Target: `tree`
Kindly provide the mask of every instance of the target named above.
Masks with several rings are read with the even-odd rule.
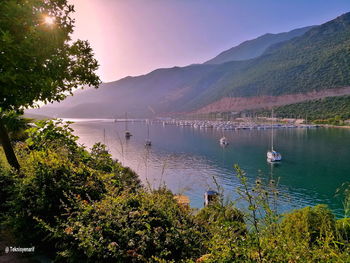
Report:
[[[98,67],[98,62],[94,59],[92,49],[87,41],[72,41],[71,37],[75,20],[71,17],[74,11],[74,6],[68,4],[66,0],[0,0],[0,108],[2,113],[11,110],[20,111],[28,107],[34,106],[38,100],[45,103],[62,100],[76,88],[83,86],[92,86],[97,88],[100,82],[99,78],[95,73]],[[15,155],[5,126],[0,112],[0,138],[8,161],[14,168],[19,169],[20,167]]]

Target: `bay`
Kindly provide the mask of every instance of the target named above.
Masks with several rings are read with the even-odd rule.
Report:
[[[203,193],[209,189],[217,189],[213,177],[223,189],[226,199],[236,201],[240,207],[239,196],[236,191],[240,184],[234,173],[233,165],[237,164],[245,171],[250,185],[254,185],[257,178],[267,182],[273,178],[278,184],[278,190],[280,194],[278,198],[279,211],[284,212],[309,205],[326,204],[339,216],[343,215],[342,197],[335,195],[337,188],[350,180],[350,129],[324,128],[311,129],[303,128],[285,128],[275,130],[275,148],[282,153],[283,161],[279,164],[270,165],[266,160],[266,151],[269,149],[271,130],[234,130],[224,131],[224,135],[230,143],[228,147],[223,148],[219,144],[219,139],[223,135],[223,130],[209,129],[197,129],[188,126],[164,125],[158,122],[152,122],[149,126],[152,146],[147,148],[143,145],[147,137],[147,123],[139,121],[128,121],[128,130],[134,135],[127,141],[124,136],[125,122],[115,122],[111,120],[76,119],[73,125],[74,133],[80,137],[79,142],[90,148],[96,142],[104,142],[114,158],[118,159],[122,164],[131,168],[138,174],[146,187],[156,188],[164,184],[175,193],[186,194],[190,199],[192,207],[203,207]]]

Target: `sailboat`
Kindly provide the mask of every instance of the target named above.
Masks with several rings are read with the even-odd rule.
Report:
[[[225,136],[222,136],[219,141],[221,146],[227,146],[229,143]]]
[[[149,132],[150,134],[149,129],[149,120],[147,120],[147,138],[145,142],[145,146],[148,147],[149,147],[153,144],[151,142]]]
[[[131,139],[129,138],[133,135],[128,131],[128,120],[127,113],[125,113],[125,138],[127,139]]]
[[[273,137],[274,139],[274,133],[273,124],[271,124],[271,150],[267,152],[267,161],[272,163],[281,161],[282,159],[282,157],[280,153],[274,150],[274,142]],[[272,110],[272,121],[273,119],[273,108]]]

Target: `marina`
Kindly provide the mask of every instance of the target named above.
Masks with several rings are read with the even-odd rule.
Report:
[[[272,127],[277,129],[280,128],[315,128],[319,127],[318,125],[304,124],[287,123],[281,119],[282,123],[273,124],[273,125],[266,123],[270,119],[265,119],[265,122],[255,122],[249,119],[244,119],[240,121],[212,121],[190,120],[178,120],[174,119],[167,121],[162,121],[162,125],[166,125],[187,126],[195,128],[204,129],[230,130],[250,130],[255,129],[260,130],[271,129]]]

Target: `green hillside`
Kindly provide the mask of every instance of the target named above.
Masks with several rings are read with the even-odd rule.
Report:
[[[320,124],[329,124],[340,125],[344,124],[344,120],[350,119],[350,96],[345,96],[343,97],[332,97],[300,103],[288,105],[276,108],[277,115],[280,117],[297,117],[306,118],[310,121]]]
[[[250,59],[255,58],[261,55],[265,52],[267,48],[274,44],[289,40],[295,37],[300,36],[312,28],[312,26],[308,26],[310,27],[306,27],[292,30],[292,31],[275,34],[268,33],[254,39],[246,41],[219,54],[219,55],[208,61],[204,64],[220,64],[232,61],[237,61]]]
[[[332,97],[299,103],[287,105],[276,108],[277,116],[284,117],[297,116],[306,117],[311,120],[323,119],[334,118],[338,116],[343,120],[350,119],[350,96],[346,96],[342,97]]]
[[[310,122],[321,124],[331,124],[340,125],[345,124],[344,121],[350,119],[350,96],[340,96],[338,97],[329,97],[321,99],[311,100],[299,103],[285,105],[274,108],[275,115],[280,118],[299,118],[306,119]],[[259,116],[268,117],[272,114],[270,109],[258,109],[256,110],[243,111],[247,114],[253,116]]]
[[[311,29],[302,36],[283,43],[272,46],[261,56],[255,59],[246,61],[225,63],[214,69],[212,75],[219,71],[222,72],[221,78],[201,94],[192,101],[188,108],[199,107],[219,99],[224,96],[242,97],[265,95],[277,95],[309,92],[314,90],[318,90],[350,86],[350,13],[347,13],[327,23]],[[206,78],[210,78],[209,74]]]

